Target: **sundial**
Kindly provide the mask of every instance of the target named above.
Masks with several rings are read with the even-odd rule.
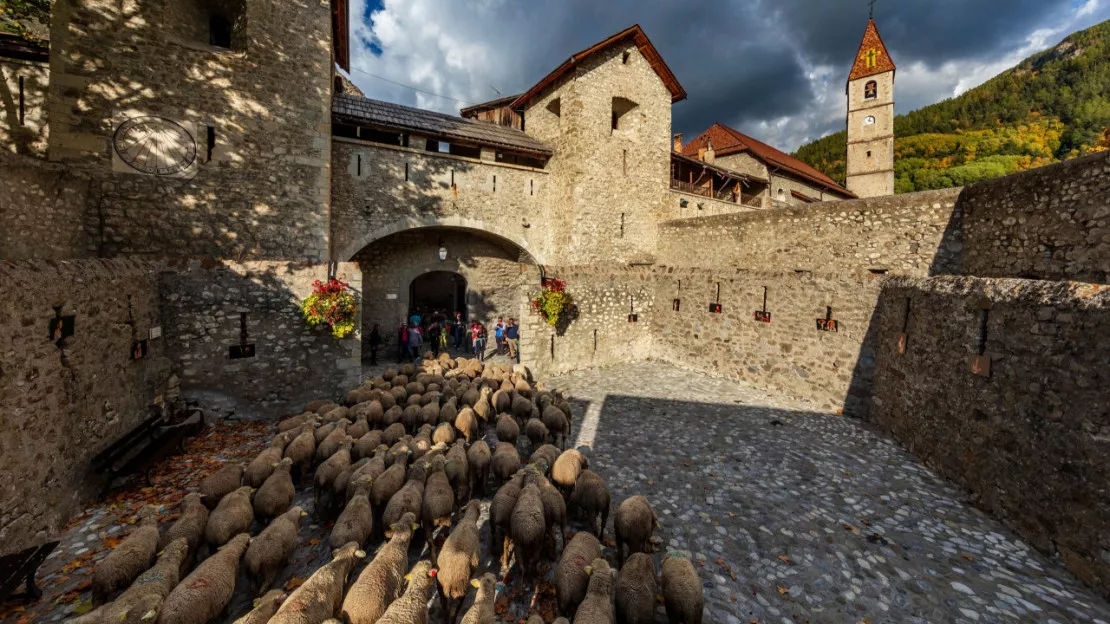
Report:
[[[195,162],[197,155],[196,141],[185,127],[171,120],[154,116],[143,116],[128,119],[118,126],[113,137],[113,147],[120,160],[128,166],[139,172],[152,175],[165,176],[177,175],[187,170]]]

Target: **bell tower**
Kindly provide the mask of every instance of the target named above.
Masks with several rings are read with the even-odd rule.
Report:
[[[846,88],[848,101],[847,126],[846,187],[861,198],[890,195],[894,194],[894,100],[893,95],[895,66],[878,32],[875,22],[872,18],[868,23],[848,79]]]

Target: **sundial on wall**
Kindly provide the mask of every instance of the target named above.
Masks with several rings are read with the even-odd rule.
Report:
[[[185,126],[169,119],[153,116],[141,116],[127,119],[118,126],[113,136],[113,148],[118,160],[137,172],[156,176],[176,176],[188,172],[196,162],[197,154],[197,145],[194,137]]]

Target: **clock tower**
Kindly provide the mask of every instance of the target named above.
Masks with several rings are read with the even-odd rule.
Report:
[[[868,23],[846,85],[848,103],[847,126],[846,187],[861,198],[890,195],[894,194],[894,107],[893,88],[896,68],[879,34],[875,23],[872,18]]]

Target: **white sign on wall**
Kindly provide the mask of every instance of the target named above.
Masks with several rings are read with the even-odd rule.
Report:
[[[389,293],[387,294],[386,295],[386,299],[389,300],[396,300],[399,296],[395,293]]]

